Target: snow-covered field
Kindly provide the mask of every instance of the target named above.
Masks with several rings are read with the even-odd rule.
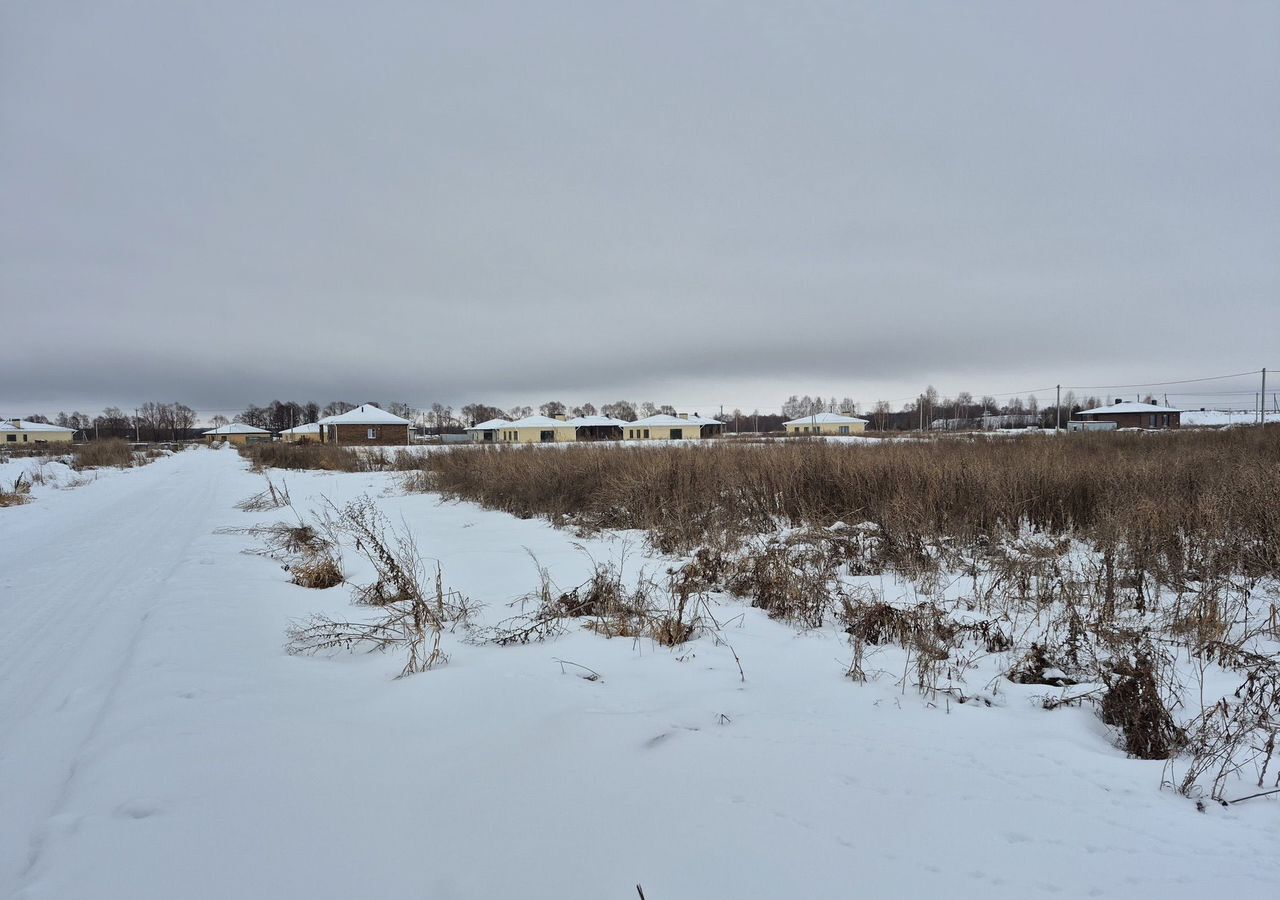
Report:
[[[244,553],[253,539],[217,530],[278,520],[281,511],[246,513],[234,505],[264,486],[234,451],[197,448],[69,490],[38,489],[33,503],[0,510],[0,881],[0,896],[31,898],[528,898],[635,898],[638,882],[649,900],[788,897],[1270,897],[1280,880],[1280,804],[1268,799],[1198,813],[1190,802],[1160,787],[1162,763],[1127,759],[1092,712],[1080,708],[1040,709],[1044,686],[1002,685],[998,704],[933,704],[888,676],[859,685],[844,676],[851,651],[836,628],[800,632],[742,604],[726,603],[721,617],[747,678],[727,648],[706,637],[674,649],[576,631],[546,645],[477,646],[446,635],[447,666],[395,681],[402,659],[389,655],[290,657],[282,649],[288,624],[313,612],[358,616],[347,588],[301,589],[271,560]],[[367,494],[441,564],[446,585],[485,605],[479,616],[492,622],[538,583],[530,551],[566,589],[585,580],[595,559],[619,559],[629,539],[628,571],[667,566],[626,535],[584,540],[540,522],[399,492],[388,474],[288,473],[282,476],[299,510]]]
[[[1256,412],[1238,412],[1214,410],[1186,410],[1181,415],[1181,424],[1185,427],[1215,427],[1231,425],[1257,425],[1258,417]],[[1266,412],[1265,419],[1267,423],[1280,423],[1280,412]]]

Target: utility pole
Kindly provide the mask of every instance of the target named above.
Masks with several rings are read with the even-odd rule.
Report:
[[[1259,407],[1260,411],[1260,424],[1266,424],[1265,398],[1266,386],[1266,377],[1267,371],[1264,366],[1261,371],[1261,384],[1260,403]]]
[[[135,426],[135,443],[140,443],[140,425],[137,407],[135,409],[135,414],[134,418]]]
[[[1061,387],[1059,383],[1056,387],[1055,414],[1055,434],[1060,433],[1061,423]]]

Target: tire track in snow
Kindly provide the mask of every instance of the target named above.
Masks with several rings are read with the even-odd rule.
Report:
[[[0,522],[0,566],[12,588],[4,605],[8,624],[0,638],[0,799],[0,895],[8,895],[38,861],[51,818],[62,810],[80,762],[110,711],[113,697],[129,669],[153,609],[164,600],[164,588],[184,562],[195,539],[210,530],[211,502],[224,476],[238,470],[238,456],[213,461],[202,451],[188,452],[102,482],[102,491],[58,497],[60,507],[24,529],[21,522]]]

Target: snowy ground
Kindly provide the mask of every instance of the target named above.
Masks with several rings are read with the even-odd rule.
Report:
[[[401,660],[388,656],[289,657],[281,650],[288,622],[315,611],[351,614],[346,586],[315,592],[294,586],[274,562],[242,553],[252,540],[216,529],[281,518],[233,508],[264,484],[233,451],[198,449],[0,511],[0,595],[7,621],[0,633],[0,898],[129,898],[633,898],[638,881],[650,900],[777,897],[1269,896],[1280,881],[1280,804],[1264,800],[1197,813],[1191,803],[1159,787],[1161,764],[1127,760],[1087,709],[1041,710],[1033,699],[1046,688],[1006,685],[1003,705],[932,707],[888,677],[862,686],[844,678],[849,647],[834,629],[801,634],[746,607],[724,608],[747,682],[726,649],[705,638],[677,650],[576,632],[550,644],[497,648],[447,640],[448,666],[397,681]],[[370,494],[442,564],[447,584],[486,604],[490,620],[537,583],[528,547],[566,588],[586,578],[590,564],[568,532],[424,495],[399,496],[390,474],[285,474],[296,507]],[[618,557],[622,539],[583,541],[596,558]],[[555,657],[591,667],[603,680],[587,681]]]
[[[1214,410],[1188,410],[1181,414],[1181,423],[1183,427],[1242,425],[1252,425],[1257,423],[1258,417],[1256,411],[1238,412]],[[1280,423],[1280,412],[1266,412],[1266,423]]]

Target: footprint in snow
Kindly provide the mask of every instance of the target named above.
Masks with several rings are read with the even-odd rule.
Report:
[[[115,815],[120,818],[139,819],[148,818],[163,811],[163,806],[157,801],[149,799],[135,799],[124,802],[115,808]]]

